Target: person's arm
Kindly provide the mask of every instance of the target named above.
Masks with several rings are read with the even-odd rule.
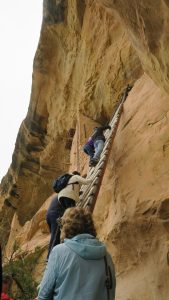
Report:
[[[70,183],[77,182],[81,184],[82,184],[86,185],[92,182],[93,180],[93,178],[87,179],[86,179],[78,175],[74,175],[71,179]]]
[[[55,286],[56,279],[58,275],[57,272],[57,264],[59,257],[57,256],[56,249],[53,249],[49,257],[49,259],[44,275],[40,285],[40,287],[38,295],[37,300],[52,300],[53,298],[53,294]]]

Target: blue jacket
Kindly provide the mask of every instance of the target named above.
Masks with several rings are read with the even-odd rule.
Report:
[[[110,299],[115,300],[115,286],[116,284],[114,266],[111,258],[104,244],[91,235],[87,234],[80,234],[71,239],[65,239],[64,243],[54,247],[50,255],[49,260],[41,283],[38,296],[38,300],[107,300],[107,292],[105,284],[105,270],[104,257],[106,254],[108,263],[111,269],[113,281],[113,287],[110,291]]]

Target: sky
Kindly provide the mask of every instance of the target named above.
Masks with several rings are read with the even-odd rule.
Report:
[[[42,12],[43,0],[10,0],[6,1],[2,1],[0,12],[0,181],[7,171],[11,163],[16,139],[20,124],[25,117],[27,113],[30,98],[32,77],[32,70],[33,60],[38,44],[42,20]]]

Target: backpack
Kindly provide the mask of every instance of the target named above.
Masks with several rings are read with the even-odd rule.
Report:
[[[68,185],[68,183],[69,179],[74,175],[70,174],[67,173],[63,175],[54,180],[53,184],[53,188],[56,193],[58,193]]]

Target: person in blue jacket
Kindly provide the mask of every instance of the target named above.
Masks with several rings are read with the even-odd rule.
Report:
[[[62,244],[55,246],[50,254],[49,259],[40,287],[37,299],[42,300],[104,300],[108,299],[113,300],[115,299],[115,291],[116,283],[114,266],[110,254],[106,251],[106,246],[97,239],[94,225],[91,214],[85,209],[78,207],[68,208],[65,212],[62,218],[61,240]],[[107,278],[105,269],[106,263],[109,270],[109,275]],[[108,280],[110,284],[107,285]]]

